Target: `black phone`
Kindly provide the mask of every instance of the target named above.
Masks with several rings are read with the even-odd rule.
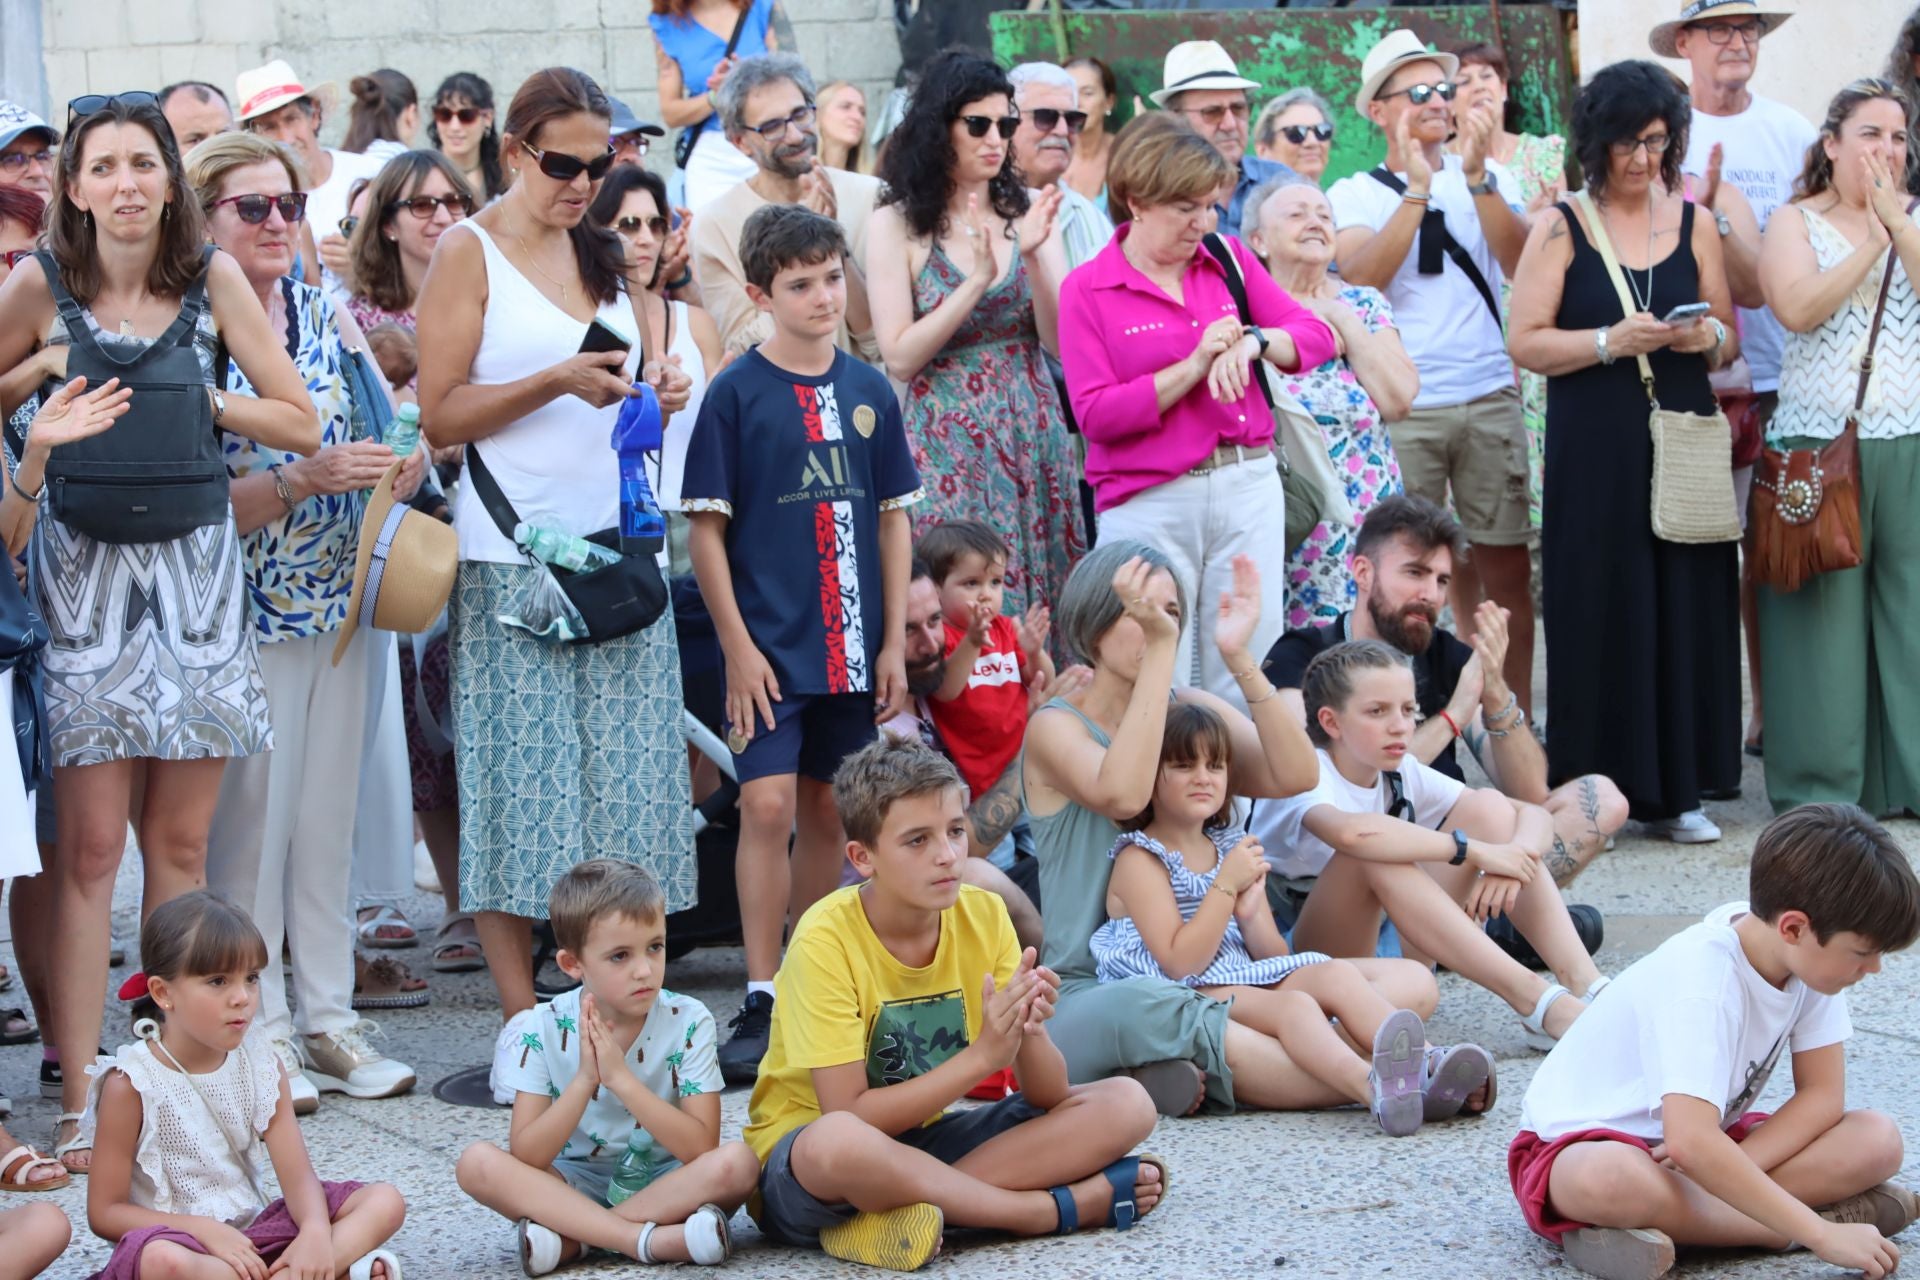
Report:
[[[589,323],[586,333],[578,350],[579,353],[618,352],[624,355],[631,350],[633,344],[631,340],[596,317]]]

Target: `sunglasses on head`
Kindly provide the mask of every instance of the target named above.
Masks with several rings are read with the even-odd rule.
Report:
[[[1020,122],[1019,112],[997,118],[981,115],[965,115],[958,118],[964,124],[970,136],[977,139],[985,136],[990,129],[997,129],[1000,139],[1011,139],[1016,131]]]
[[[1453,101],[1457,92],[1457,84],[1443,81],[1437,84],[1416,84],[1405,89],[1387,93],[1378,94],[1376,100],[1383,100],[1405,95],[1414,106],[1423,106],[1436,96],[1447,102]]]
[[[1025,112],[1042,134],[1054,132],[1061,120],[1065,119],[1069,134],[1078,135],[1083,132],[1089,117],[1087,112],[1076,110],[1063,110],[1034,107]]]
[[[149,106],[158,109],[158,100],[155,94],[147,91],[130,91],[111,95],[91,94],[78,96],[68,102],[68,124],[69,130],[77,119],[87,117],[107,109],[116,104],[129,107]]]
[[[241,220],[251,226],[264,223],[273,209],[277,208],[286,223],[297,223],[303,219],[308,197],[306,193],[294,192],[273,196],[258,194],[248,194],[230,197],[213,202],[209,210],[225,205],[232,205]]]
[[[417,219],[424,221],[432,218],[437,208],[445,207],[457,220],[471,215],[473,211],[471,198],[457,193],[450,193],[439,197],[422,195],[391,201],[387,207],[389,213],[404,209]]]
[[[1332,124],[1322,124],[1314,125],[1292,125],[1282,126],[1279,131],[1288,141],[1297,146],[1305,144],[1310,137],[1324,143],[1333,140],[1335,130]]]
[[[654,240],[663,240],[669,232],[669,223],[667,218],[657,215],[646,217],[632,215],[619,218],[612,225],[618,233],[625,235],[633,235],[644,227]]]
[[[616,161],[616,153],[610,146],[607,151],[590,162],[562,152],[544,151],[522,141],[521,146],[536,159],[538,167],[543,174],[559,182],[570,182],[584,171],[591,182],[598,182],[604,178]]]
[[[462,126],[471,126],[476,122],[481,114],[481,109],[472,107],[454,108],[443,106],[438,106],[433,109],[433,116],[437,124],[446,125],[457,119]]]

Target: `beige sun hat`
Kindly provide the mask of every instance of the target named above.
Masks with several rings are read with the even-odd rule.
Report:
[[[1155,106],[1165,108],[1172,96],[1192,90],[1231,89],[1249,90],[1260,86],[1258,82],[1241,77],[1233,59],[1217,41],[1185,41],[1174,46],[1166,55],[1163,70],[1163,87],[1149,95]]]
[[[1793,16],[1793,10],[1753,3],[1749,0],[1684,0],[1678,19],[1656,25],[1650,32],[1649,44],[1653,52],[1667,58],[1679,58],[1676,42],[1678,31],[1691,23],[1708,19],[1753,17],[1761,20],[1763,38]]]
[[[272,112],[303,97],[315,98],[328,111],[334,106],[337,86],[330,82],[307,85],[285,60],[277,59],[261,67],[242,72],[236,78],[234,104],[236,122],[240,123]]]
[[[1418,61],[1431,61],[1440,65],[1445,76],[1451,79],[1458,73],[1459,59],[1451,53],[1431,51],[1411,30],[1403,28],[1391,32],[1380,40],[1367,54],[1362,65],[1362,83],[1355,100],[1357,111],[1364,117],[1370,104],[1387,81],[1401,66]]]
[[[404,460],[395,460],[373,490],[362,519],[353,583],[346,619],[340,629],[331,660],[337,667],[358,628],[363,625],[387,631],[417,633],[431,628],[450,598],[458,560],[458,537],[453,527],[394,500],[393,485]]]

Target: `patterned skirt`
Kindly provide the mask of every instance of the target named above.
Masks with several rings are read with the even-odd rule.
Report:
[[[564,646],[498,623],[496,615],[513,610],[531,575],[546,571],[529,566],[463,561],[458,570],[449,617],[460,829],[460,890],[463,909],[545,918],[552,883],[580,861],[605,856],[646,866],[659,883],[671,912],[695,902],[697,883],[677,641],[670,612],[641,632],[601,644]]]

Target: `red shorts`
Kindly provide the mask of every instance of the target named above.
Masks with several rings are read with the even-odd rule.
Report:
[[[1549,1181],[1553,1163],[1562,1150],[1577,1143],[1603,1141],[1628,1144],[1650,1153],[1652,1144],[1638,1137],[1602,1127],[1574,1132],[1546,1143],[1531,1131],[1521,1131],[1509,1146],[1508,1160],[1511,1185],[1526,1222],[1535,1233],[1558,1245],[1566,1232],[1592,1225],[1560,1217],[1549,1204]],[[1740,1144],[1770,1113],[1750,1110],[1725,1130],[1728,1136]]]

